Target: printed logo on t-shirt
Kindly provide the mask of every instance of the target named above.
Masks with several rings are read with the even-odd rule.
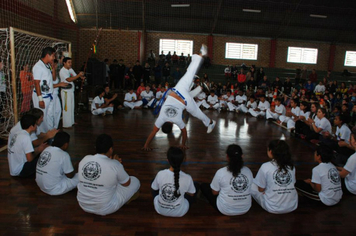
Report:
[[[341,182],[340,178],[339,173],[336,168],[331,168],[328,172],[328,178],[330,179],[331,183],[336,184],[334,185],[340,184],[340,180]]]
[[[178,111],[176,107],[174,107],[170,106],[166,108],[164,112],[165,112],[166,116],[172,118],[176,117],[178,115]]]
[[[174,196],[174,194],[175,188],[173,184],[169,183],[162,185],[162,187],[161,196],[164,201],[170,203],[175,202],[178,198]]]
[[[278,169],[273,173],[273,177],[275,184],[277,184],[279,186],[284,187],[288,186],[292,181],[292,176],[290,172],[289,171],[285,172],[286,171],[279,171]]]
[[[232,177],[230,181],[230,183],[231,189],[237,193],[241,193],[247,190],[249,182],[248,178],[244,175],[240,173],[237,177]]]
[[[37,164],[39,167],[43,167],[47,165],[49,162],[51,158],[51,153],[47,151],[44,151],[40,156],[40,158],[37,163]]]
[[[96,161],[92,161],[85,164],[82,169],[82,176],[86,179],[90,181],[93,181],[99,178],[101,174],[101,168],[99,164],[100,163],[94,162]]]
[[[10,148],[12,148],[13,147],[15,142],[16,142],[17,134],[13,136],[10,142],[9,147]]]

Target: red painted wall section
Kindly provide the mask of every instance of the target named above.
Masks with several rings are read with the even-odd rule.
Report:
[[[208,44],[207,46],[208,48],[208,55],[211,60],[212,63],[213,61],[213,39],[214,39],[212,35],[209,35],[207,40]]]
[[[142,41],[141,43],[142,39],[142,34],[139,30],[138,32],[138,51],[137,60],[141,61],[141,51]]]
[[[336,45],[333,44],[331,45],[330,46],[329,61],[328,66],[328,70],[333,70],[334,66],[335,58],[336,49]]]
[[[272,39],[271,42],[270,60],[269,66],[270,68],[274,68],[275,66],[276,57],[276,53],[277,47],[276,48],[277,42],[277,40],[276,39]]]

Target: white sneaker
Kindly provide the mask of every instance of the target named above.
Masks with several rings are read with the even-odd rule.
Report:
[[[208,52],[208,47],[204,44],[202,44],[202,46],[200,50],[200,52],[204,58],[205,55],[206,57]]]
[[[211,133],[214,128],[216,124],[216,122],[217,121],[213,120],[213,123],[209,124],[207,131],[207,133]]]

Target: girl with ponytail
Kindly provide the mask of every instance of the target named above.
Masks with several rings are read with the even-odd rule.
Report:
[[[183,151],[179,148],[175,147],[170,147],[167,153],[167,158],[171,168],[159,171],[152,183],[151,187],[153,191],[152,193],[154,197],[154,206],[156,211],[160,214],[165,216],[176,217],[180,217],[185,215],[189,209],[189,205],[193,202],[194,198],[194,194],[196,193],[196,188],[190,175],[185,173],[180,170],[181,165],[185,159]]]
[[[225,215],[233,216],[234,215],[240,215],[245,213],[251,208],[251,200],[250,189],[253,181],[253,177],[252,173],[248,167],[243,166],[243,153],[240,146],[233,144],[234,145],[229,145],[226,151],[227,166],[222,168],[217,171],[210,185],[204,182],[201,186],[201,190],[210,203],[212,205],[220,212]]]
[[[264,163],[260,168],[253,182],[254,182],[251,188],[251,193],[253,197],[260,206],[268,212],[278,214],[288,213],[294,211],[298,205],[298,195],[294,186],[296,182],[296,176],[295,169],[288,144],[282,140],[272,140],[267,149],[267,154],[271,161]]]

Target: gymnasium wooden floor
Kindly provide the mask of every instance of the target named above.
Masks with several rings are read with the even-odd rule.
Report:
[[[265,212],[255,201],[247,214],[233,217],[223,216],[212,208],[206,201],[199,199],[190,209],[186,216],[179,218],[169,218],[158,215],[154,209],[150,189],[150,183],[158,171],[168,167],[166,160],[166,151],[170,145],[178,145],[180,140],[180,130],[175,126],[173,133],[168,136],[160,132],[152,143],[153,151],[145,152],[140,150],[152,128],[155,118],[150,110],[121,110],[112,116],[96,117],[88,113],[81,113],[77,120],[79,124],[72,129],[65,130],[71,135],[69,153],[76,164],[87,154],[94,154],[94,144],[97,134],[106,133],[114,138],[115,150],[123,159],[123,164],[129,174],[137,177],[141,182],[140,197],[113,214],[103,217],[85,213],[79,206],[76,199],[76,190],[62,196],[54,197],[42,193],[33,179],[10,178],[6,150],[0,153],[1,200],[0,205],[0,233],[6,235],[149,235],[299,235],[354,235],[356,228],[354,221],[356,209],[356,196],[344,195],[342,200],[338,205],[331,207],[316,205],[300,196],[298,209],[294,212],[282,215],[276,215]],[[314,165],[313,158],[314,145],[291,137],[285,129],[267,121],[235,113],[204,111],[208,116],[217,120],[217,125],[211,134],[206,134],[206,128],[198,119],[187,116],[188,142],[190,149],[186,151],[187,160],[182,169],[193,177],[194,181],[210,183],[217,169],[224,166],[226,146],[236,142],[244,150],[245,162],[255,175],[262,163],[268,161],[266,150],[268,142],[272,139],[285,139],[291,147],[297,170],[297,178],[309,178]]]

